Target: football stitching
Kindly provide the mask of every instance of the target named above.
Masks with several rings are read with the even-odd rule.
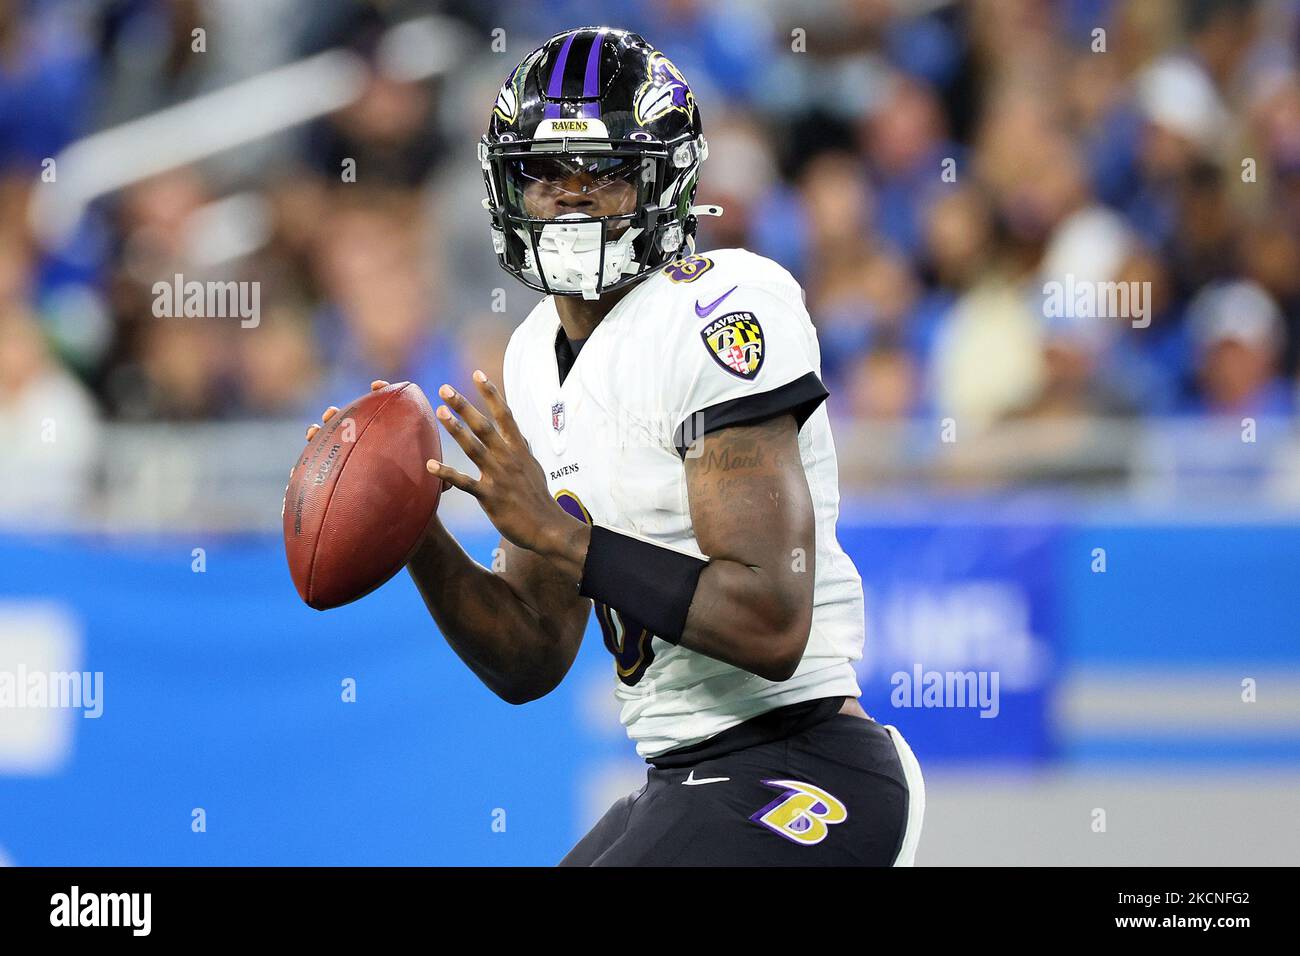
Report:
[[[314,574],[318,556],[319,540],[327,520],[330,506],[346,465],[350,461],[351,453],[347,457],[339,468],[322,512],[321,520],[311,552],[312,558],[307,584],[307,597],[309,604],[313,596]],[[374,413],[353,442],[354,446],[359,444],[363,436],[370,426],[379,416],[390,401],[405,390],[411,383],[407,382],[402,387],[389,395]]]

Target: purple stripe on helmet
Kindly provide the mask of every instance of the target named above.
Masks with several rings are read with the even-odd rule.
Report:
[[[601,48],[604,44],[604,30],[596,30],[595,39],[591,41],[591,48],[586,58],[586,72],[582,77],[582,97],[598,96],[601,91]],[[588,105],[584,112],[596,118],[601,112],[601,104],[599,100]]]
[[[547,84],[546,96],[551,99],[559,99],[562,93],[563,79],[568,56],[577,33],[570,33],[561,48]],[[548,103],[545,110],[545,118],[560,118],[559,103]]]

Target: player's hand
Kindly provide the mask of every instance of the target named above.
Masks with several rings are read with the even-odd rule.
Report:
[[[309,443],[319,431],[324,423],[328,423],[340,410],[337,406],[330,405],[322,414],[320,424],[314,423],[307,428],[306,439]],[[374,380],[370,386],[371,392],[387,387],[389,383],[383,380]],[[452,486],[450,482],[443,480],[443,491],[449,490]]]
[[[517,546],[542,554],[572,519],[559,506],[550,493],[542,467],[533,456],[498,388],[479,370],[472,376],[487,411],[486,415],[450,385],[442,385],[437,394],[446,403],[435,410],[437,418],[480,471],[480,477],[474,479],[441,462],[430,460],[427,464],[428,471],[475,497],[500,534]]]
[[[338,413],[340,409],[337,406],[331,405],[322,413],[320,424],[314,423],[308,426],[306,433],[306,439],[309,443],[319,431],[324,423],[328,423],[334,415]],[[382,380],[376,380],[371,383],[371,391],[375,391],[385,387],[390,383]]]

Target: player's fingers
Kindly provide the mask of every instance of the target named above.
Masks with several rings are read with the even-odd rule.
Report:
[[[388,382],[384,380],[376,380],[371,383],[370,387],[372,391],[378,390],[388,386]]]
[[[474,464],[483,470],[489,456],[485,447],[479,440],[451,411],[446,405],[440,405],[435,412],[436,416],[445,428]]]
[[[306,431],[306,439],[309,443],[320,430],[321,426],[317,424],[311,424]]]
[[[494,423],[474,406],[467,398],[450,386],[445,384],[439,388],[438,394],[457,414],[460,418],[481,441],[488,446],[499,438]]]
[[[518,429],[511,412],[502,394],[495,384],[480,370],[476,370],[472,377],[478,389],[483,396],[486,406],[496,423],[498,431],[510,440],[522,440],[522,436]]]
[[[322,415],[322,422],[327,423],[333,416],[339,412],[339,407],[331,405],[326,409]]]
[[[443,483],[443,489],[454,487],[477,497],[478,490],[476,481],[463,473],[434,459],[426,461],[426,470],[431,474],[441,479]]]

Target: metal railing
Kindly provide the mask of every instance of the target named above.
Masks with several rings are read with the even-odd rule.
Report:
[[[903,497],[958,500],[1010,493],[1062,492],[1073,501],[1093,499],[1177,508],[1214,508],[1236,514],[1248,509],[1300,515],[1300,427],[1286,419],[1261,419],[1246,428],[1237,420],[1197,419],[1123,420],[1082,418],[1009,422],[976,431],[935,419],[883,424],[844,420],[833,422],[842,497],[850,501],[888,501]],[[0,448],[0,526],[160,532],[189,530],[266,531],[278,528],[289,467],[302,444],[301,421],[166,425],[108,424],[100,431],[95,454],[78,466],[7,461]],[[478,509],[467,496],[450,493],[442,506],[449,522],[477,520]],[[473,469],[452,442],[443,447],[450,464],[472,473]]]

